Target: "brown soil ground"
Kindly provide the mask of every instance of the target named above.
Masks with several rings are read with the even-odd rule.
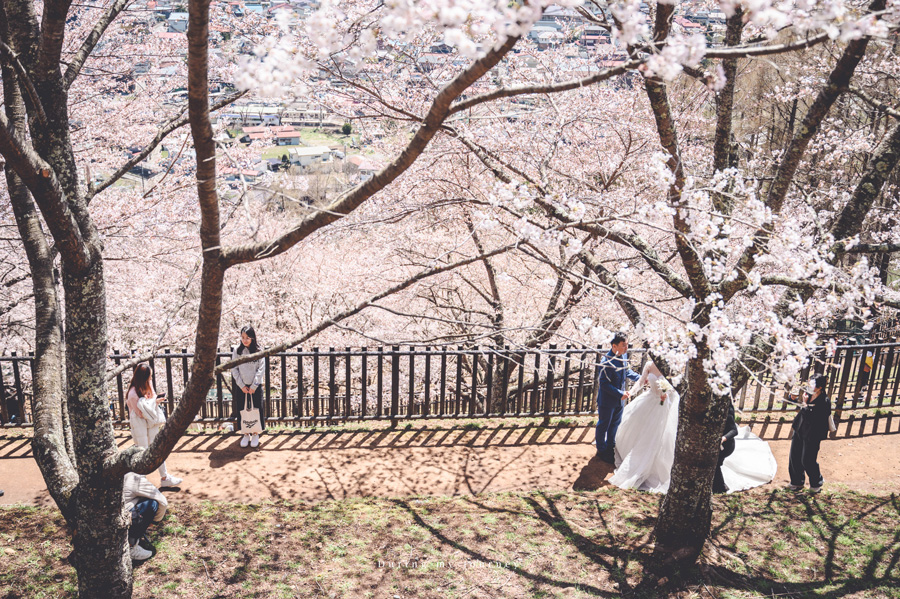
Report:
[[[252,502],[268,499],[297,499],[316,500],[361,497],[405,497],[429,495],[474,495],[485,492],[546,490],[551,491],[596,489],[606,485],[612,467],[594,458],[593,429],[585,420],[574,425],[542,428],[536,423],[483,422],[474,426],[461,424],[417,423],[408,430],[373,429],[314,432],[309,429],[282,429],[262,435],[259,449],[239,448],[239,435],[195,432],[185,435],[166,462],[170,472],[185,479],[176,496],[183,501],[218,500]],[[823,442],[819,459],[828,487],[885,495],[900,490],[900,417],[842,423],[836,439]],[[52,503],[31,452],[30,439],[21,432],[0,432],[0,489],[6,490],[0,504],[48,505]],[[787,483],[788,423],[755,423],[752,430],[770,442],[779,467],[776,479],[759,490],[768,491]],[[128,431],[116,433],[121,447],[131,444]],[[153,473],[149,478],[156,483],[159,475]]]

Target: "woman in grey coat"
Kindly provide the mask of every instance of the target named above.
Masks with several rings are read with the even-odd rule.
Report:
[[[265,374],[265,359],[260,359],[239,365],[231,369],[233,406],[234,412],[232,416],[236,422],[236,430],[240,431],[241,427],[239,417],[241,410],[245,409],[245,398],[251,398],[253,408],[259,409],[261,425],[265,430],[265,412],[262,399],[262,386]],[[242,354],[252,354],[259,351],[255,332],[252,326],[245,326],[241,331],[241,344],[233,350],[232,359],[237,359]],[[241,447],[251,446],[255,448],[259,446],[259,435],[243,435],[240,443]]]

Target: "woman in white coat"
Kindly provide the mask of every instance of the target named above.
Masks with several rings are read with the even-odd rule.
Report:
[[[136,365],[126,396],[126,404],[128,408],[130,425],[133,440],[137,446],[147,448],[154,439],[165,421],[165,416],[158,404],[165,402],[165,395],[156,396],[152,381],[152,370],[148,364],[144,363]],[[158,469],[161,478],[160,487],[174,487],[182,482],[182,478],[173,476],[167,472],[165,461]]]

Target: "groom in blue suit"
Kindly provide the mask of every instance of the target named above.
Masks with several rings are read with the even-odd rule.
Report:
[[[601,360],[599,369],[597,402],[598,410],[598,419],[596,433],[597,457],[611,464],[615,463],[615,436],[620,423],[625,402],[630,396],[626,388],[628,381],[636,381],[641,377],[629,368],[627,355],[628,345],[627,338],[624,333],[619,332],[613,337],[610,350]]]

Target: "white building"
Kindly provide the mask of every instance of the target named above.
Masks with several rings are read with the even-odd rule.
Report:
[[[332,150],[325,146],[312,146],[310,147],[303,147],[293,148],[288,151],[289,159],[292,165],[297,166],[306,167],[315,164],[330,162],[332,158]]]

